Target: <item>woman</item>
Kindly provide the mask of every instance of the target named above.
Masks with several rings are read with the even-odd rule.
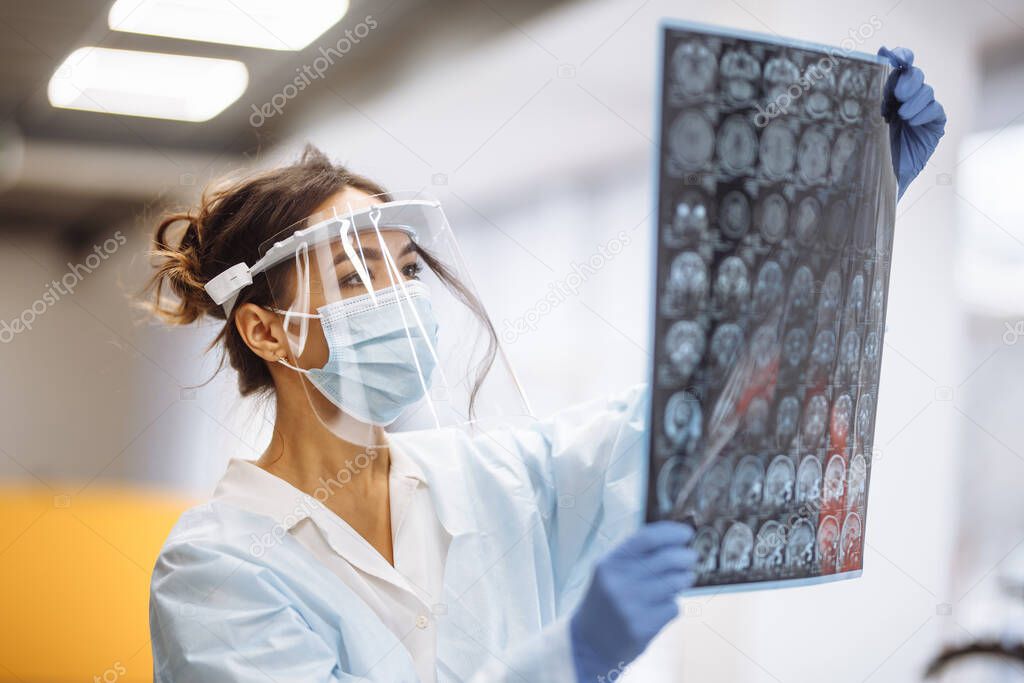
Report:
[[[664,521],[638,529],[643,495],[645,391],[641,388],[542,420],[489,428],[484,406],[512,405],[503,415],[523,412],[517,384],[502,360],[494,330],[462,269],[460,254],[437,204],[421,198],[398,198],[309,148],[298,163],[237,181],[205,195],[199,211],[169,216],[154,237],[159,267],[152,282],[154,310],[171,323],[188,324],[208,316],[226,321],[217,339],[238,376],[241,395],[273,394],[276,411],[272,441],[257,462],[232,460],[211,501],[185,513],[160,554],[152,580],[151,623],[156,680],[311,681],[613,680],[676,614],[675,595],[693,583],[696,559],[688,526]],[[896,90],[905,135],[921,123],[921,78],[908,66]],[[919,145],[896,166],[901,192],[931,154]],[[403,419],[418,428],[400,432],[389,429]],[[168,232],[181,222],[185,231],[174,241]],[[914,148],[899,134],[893,144]]]

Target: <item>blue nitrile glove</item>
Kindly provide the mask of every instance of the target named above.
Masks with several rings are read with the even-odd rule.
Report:
[[[934,88],[924,83],[924,75],[920,68],[913,66],[914,55],[911,50],[899,47],[889,50],[883,46],[878,50],[879,55],[888,59],[894,68],[886,84],[882,115],[890,126],[890,140],[893,164],[901,197],[911,182],[924,167],[936,148],[939,140],[944,135],[947,118],[942,105],[934,99]]]
[[[695,533],[690,526],[676,522],[660,521],[643,527],[597,563],[589,588],[580,605],[570,621],[570,634],[578,683],[594,683],[599,680],[607,680],[635,659],[662,628],[677,615],[676,594],[694,584],[698,552],[688,547]]]

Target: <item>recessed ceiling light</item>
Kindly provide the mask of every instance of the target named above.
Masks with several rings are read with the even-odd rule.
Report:
[[[54,73],[48,84],[48,100],[55,107],[119,114],[197,122],[211,119],[240,97],[248,85],[248,72],[244,64],[238,61],[169,54],[111,49],[96,47],[83,47],[73,52]]]
[[[276,50],[301,50],[341,19],[349,9],[349,0],[212,0],[116,0],[109,12],[108,23],[112,30]]]

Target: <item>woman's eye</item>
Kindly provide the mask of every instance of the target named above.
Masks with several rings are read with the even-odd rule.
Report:
[[[354,272],[339,278],[338,282],[340,288],[365,288],[366,285],[359,272]],[[400,271],[405,279],[419,279],[419,276],[423,269],[422,263],[415,262],[403,266]],[[366,274],[370,282],[375,282],[373,272],[367,269]]]
[[[355,272],[340,279],[338,284],[342,287],[364,287],[362,279],[358,272]]]

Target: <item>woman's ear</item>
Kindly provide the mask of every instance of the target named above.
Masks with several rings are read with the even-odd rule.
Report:
[[[234,318],[235,326],[244,342],[255,354],[269,363],[275,363],[282,357],[286,358],[290,355],[285,331],[280,317],[275,313],[253,303],[244,303],[235,310]]]

